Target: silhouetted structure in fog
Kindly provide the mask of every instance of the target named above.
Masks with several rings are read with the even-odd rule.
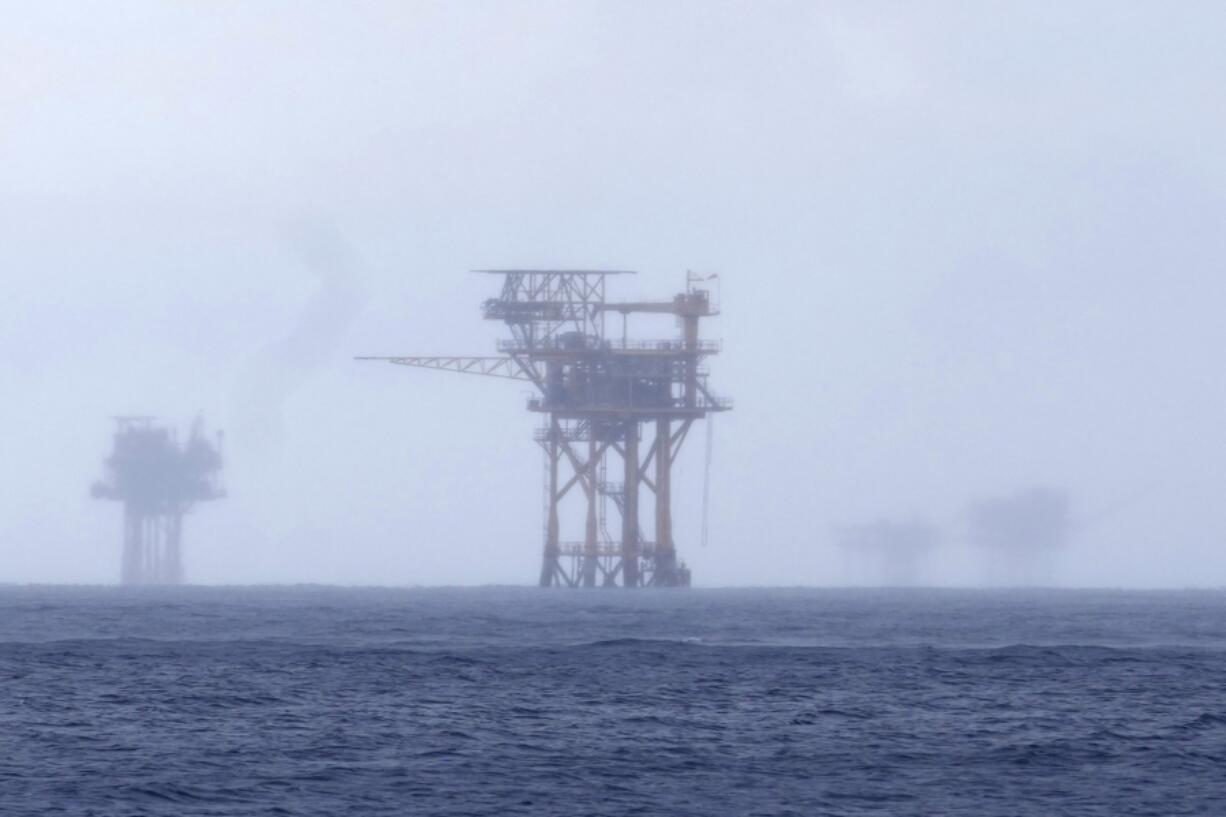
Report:
[[[543,415],[544,424],[535,437],[545,451],[546,517],[540,586],[676,586],[690,583],[689,569],[677,559],[671,518],[672,466],[693,423],[732,406],[709,391],[703,360],[719,351],[719,342],[699,339],[699,319],[718,314],[707,289],[696,286],[703,279],[690,275],[684,292],[664,301],[608,302],[605,296],[606,278],[623,272],[563,270],[486,270],[503,278],[501,296],[484,302],[484,318],[504,322],[513,336],[498,343],[498,357],[410,357],[376,358],[397,364],[521,380],[533,384],[540,393],[528,402],[529,410]],[[672,315],[681,329],[678,338],[645,340],[629,338],[627,324],[630,314]],[[581,541],[562,540],[559,505],[577,487],[587,514]],[[639,526],[640,485],[654,494],[654,541],[644,536]],[[622,520],[620,538],[614,539],[606,529],[606,500],[611,500]],[[606,480],[606,456],[611,450],[621,458],[621,481]],[[609,312],[622,316],[620,337],[609,337],[604,323]],[[643,427],[655,434],[644,456],[639,455]]]
[[[201,421],[197,420],[186,443],[181,445],[169,429],[157,426],[147,417],[118,417],[112,453],[106,461],[107,477],[91,487],[94,498],[122,501],[124,505],[124,534],[121,580],[124,585],[151,584],[178,584],[184,580],[181,541],[183,517],[196,502],[214,500],[224,495],[216,483],[221,466],[220,444],[213,444],[204,437]]]
[[[1035,487],[1006,496],[981,500],[972,504],[967,514],[968,534],[971,542],[988,550],[995,578],[1028,583],[1044,582],[1049,579],[1055,552],[1067,544],[1072,528],[1071,502],[1064,491],[1049,487]]]
[[[840,528],[835,531],[835,541],[855,563],[868,569],[870,582],[891,586],[904,586],[916,584],[921,561],[940,541],[941,535],[938,527],[917,518],[905,521],[879,519],[867,523]]]

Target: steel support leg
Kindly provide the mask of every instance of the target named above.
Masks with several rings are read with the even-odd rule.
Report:
[[[165,552],[163,564],[163,581],[168,584],[179,585],[183,580],[182,551],[181,546],[182,514],[177,512],[165,516]]]
[[[542,564],[539,583],[540,587],[549,587],[558,582],[559,556],[558,475],[560,452],[557,438],[558,428],[556,420],[551,420],[550,429],[550,438],[547,449],[549,475],[546,532]]]
[[[143,556],[142,549],[143,518],[134,510],[130,507],[125,506],[124,521],[124,540],[121,570],[121,585],[133,585],[139,583],[141,573]]]
[[[584,554],[582,580],[582,587],[594,587],[596,582],[598,551],[597,495],[598,455],[597,443],[593,436],[589,443],[587,466],[588,477],[585,483],[587,506],[586,529],[584,544]]]
[[[622,512],[622,571],[624,587],[635,588],[640,584],[639,559],[639,535],[638,502],[639,489],[638,422],[629,422],[627,426],[626,438],[624,444],[624,491]]]
[[[677,583],[676,570],[676,555],[672,535],[671,510],[671,424],[669,420],[657,420],[656,443],[657,448],[655,460],[656,469],[655,484],[656,514],[656,556],[653,582],[659,586],[672,586]]]

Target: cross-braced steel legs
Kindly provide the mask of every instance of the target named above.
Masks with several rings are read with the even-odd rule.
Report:
[[[580,587],[613,586],[676,586],[688,584],[688,571],[678,563],[672,533],[671,504],[671,469],[690,423],[684,422],[675,431],[670,420],[655,421],[655,437],[645,459],[640,460],[640,437],[643,424],[636,420],[603,423],[568,423],[552,415],[548,427],[538,437],[546,454],[546,514],[540,585]],[[583,539],[569,543],[561,541],[561,505],[567,494],[577,486],[583,497]],[[640,524],[640,496],[643,485],[655,495],[655,542],[644,541]],[[611,448],[622,457],[623,481],[619,484],[604,482],[604,457]],[[612,540],[604,527],[604,502],[611,498],[621,518],[620,538]],[[562,479],[561,462],[569,464],[570,477]],[[587,442],[586,451],[576,446],[576,442]]]

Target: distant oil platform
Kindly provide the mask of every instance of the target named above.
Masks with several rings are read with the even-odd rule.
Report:
[[[864,571],[868,582],[897,587],[916,585],[922,576],[922,561],[941,543],[942,533],[937,526],[919,517],[906,519],[879,518],[868,522],[840,528],[835,531],[835,540],[846,555],[854,559]]]
[[[538,582],[542,587],[687,586],[691,578],[689,569],[678,559],[672,524],[672,469],[686,436],[695,422],[731,408],[730,401],[712,394],[704,361],[721,349],[718,341],[700,339],[699,320],[719,313],[703,276],[688,275],[686,290],[665,301],[607,301],[607,279],[631,273],[616,271],[508,269],[478,271],[502,277],[501,295],[483,302],[484,318],[504,322],[512,337],[498,342],[499,357],[392,357],[359,359],[525,381],[538,390],[526,407],[544,420],[535,438],[545,452],[545,516],[543,558]],[[674,317],[680,336],[666,339],[630,338],[627,319],[637,314]],[[565,498],[578,494],[585,524],[579,537],[564,539],[559,510]],[[655,531],[640,528],[640,486],[652,492]],[[607,530],[607,506],[611,503],[621,519],[619,537]],[[620,459],[621,479],[606,479],[610,451]],[[621,316],[614,335],[606,331],[606,317]]]
[[[834,529],[834,540],[864,581],[891,586],[912,586],[923,581],[923,562],[942,544],[954,540],[971,546],[981,552],[987,583],[995,585],[1017,584],[1038,586],[1052,583],[1056,559],[1068,544],[1075,526],[1072,501],[1066,491],[1058,487],[1040,485],[993,497],[976,500],[943,527],[917,516],[902,520],[885,517]]]
[[[1067,545],[1074,526],[1071,500],[1063,490],[1047,486],[1039,486],[1000,496],[982,499],[972,503],[967,513],[968,536],[972,544],[982,549],[988,561],[988,581],[993,584],[1008,583],[1039,585],[1050,584],[1054,578],[1057,556]]]
[[[197,503],[219,499],[224,495],[217,483],[222,464],[220,436],[213,442],[206,438],[201,420],[195,422],[186,441],[180,444],[172,430],[158,425],[150,417],[118,417],[112,452],[105,462],[106,476],[91,487],[94,498],[121,501],[124,505],[124,526],[121,572],[121,583],[125,585],[170,585],[183,583],[182,531],[184,515]]]

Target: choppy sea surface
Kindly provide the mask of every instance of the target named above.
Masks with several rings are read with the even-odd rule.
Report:
[[[188,588],[139,591],[97,588],[0,587],[0,815],[760,815],[1226,815],[1226,592],[734,590],[556,592],[521,589]]]

